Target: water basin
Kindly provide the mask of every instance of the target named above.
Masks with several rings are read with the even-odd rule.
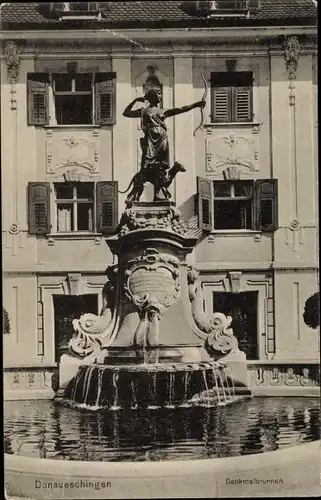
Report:
[[[62,460],[121,462],[142,461],[190,460],[260,454],[286,448],[320,439],[320,422],[319,399],[306,397],[255,397],[224,406],[213,407],[147,408],[90,411],[87,407],[68,408],[51,401],[6,401],[4,407],[4,441],[5,453],[26,457]]]

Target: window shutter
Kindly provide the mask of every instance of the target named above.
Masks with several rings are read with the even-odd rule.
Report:
[[[28,106],[28,125],[44,125],[49,124],[48,107],[48,97],[49,75],[44,73],[28,73],[27,78],[27,90],[28,94],[27,98]]]
[[[199,228],[208,231],[212,231],[212,208],[213,204],[211,188],[211,181],[207,179],[203,178],[197,177],[197,194],[198,208]]]
[[[256,198],[256,229],[263,231],[273,231],[277,229],[278,224],[277,201],[277,179],[269,179],[267,180],[256,180],[255,184]]]
[[[101,181],[96,183],[96,204],[97,226],[97,231],[104,234],[110,234],[115,232],[118,224],[118,181]]]
[[[230,97],[231,87],[212,87],[212,122],[230,122],[231,120]]]
[[[95,79],[95,120],[96,124],[103,125],[114,125],[116,122],[116,73],[97,73]]]
[[[237,122],[243,122],[252,121],[252,87],[236,87],[232,90],[234,90],[234,120]]]
[[[28,229],[30,234],[38,235],[43,234],[48,234],[50,231],[50,182],[28,182]]]

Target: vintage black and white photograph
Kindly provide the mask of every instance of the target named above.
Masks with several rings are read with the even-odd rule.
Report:
[[[317,0],[148,1],[99,2],[2,2],[0,9],[1,68],[2,258],[2,301],[4,406],[4,496],[9,500],[304,497],[320,497],[320,341],[317,90]]]

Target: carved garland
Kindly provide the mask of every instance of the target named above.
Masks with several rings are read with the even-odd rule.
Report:
[[[295,86],[294,81],[296,78],[297,71],[299,59],[300,45],[298,38],[294,36],[286,38],[284,45],[284,53],[286,69],[289,81],[289,91],[290,89],[289,98],[290,105],[295,105],[295,92],[294,94]]]
[[[169,229],[181,235],[186,234],[188,230],[178,210],[173,208],[171,208],[166,211],[160,211],[156,214],[154,210],[150,212],[145,211],[141,214],[134,210],[130,209],[126,209],[122,216],[119,226],[118,235],[122,236],[132,231],[140,229],[145,229],[149,227],[152,227],[156,229]]]
[[[16,43],[10,40],[7,40],[4,45],[4,54],[7,67],[7,72],[9,81],[11,84],[11,110],[17,110],[16,89],[16,84],[19,78],[20,62],[20,55],[18,47]]]

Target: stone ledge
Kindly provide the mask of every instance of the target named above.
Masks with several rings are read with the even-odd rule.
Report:
[[[28,389],[8,390],[4,389],[4,401],[27,400],[49,400],[54,399],[55,393],[52,389],[48,388],[49,389],[38,390]]]
[[[44,500],[48,498],[62,499],[77,498],[177,498],[203,498],[279,496],[318,496],[320,492],[319,466],[320,458],[320,442],[310,443],[258,455],[252,455],[223,458],[183,461],[107,463],[103,462],[60,461],[5,455],[5,475],[6,491],[8,495],[25,497]],[[110,481],[110,488],[106,489],[92,487],[74,488],[35,488],[37,479],[40,483],[87,481],[92,483],[105,481]],[[245,481],[256,480],[255,484],[243,484],[231,485],[231,481],[235,481],[240,478]],[[282,484],[263,484],[268,480],[278,479],[282,479]]]

